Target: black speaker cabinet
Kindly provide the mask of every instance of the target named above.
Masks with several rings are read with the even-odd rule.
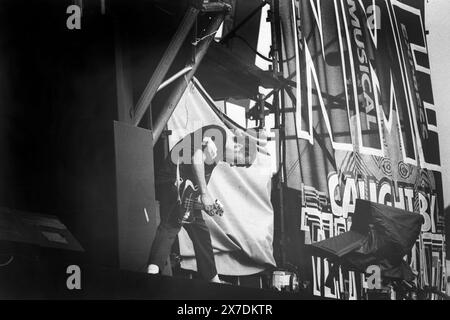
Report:
[[[75,236],[79,240],[86,252],[87,262],[97,265],[101,265],[135,271],[144,271],[157,225],[157,210],[155,202],[152,136],[151,131],[115,121],[104,121],[86,120],[74,123],[72,127],[67,129],[66,144],[67,148],[60,169],[60,185],[63,190],[62,194],[61,205],[66,211],[66,220]]]

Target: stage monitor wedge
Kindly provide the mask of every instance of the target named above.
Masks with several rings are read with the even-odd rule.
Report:
[[[0,207],[0,242],[17,243],[27,244],[47,248],[60,249],[80,252],[84,251],[80,244],[73,236],[62,222],[55,216],[22,211]]]

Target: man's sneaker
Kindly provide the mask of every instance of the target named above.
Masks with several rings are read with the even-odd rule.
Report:
[[[147,273],[150,274],[158,274],[159,272],[159,267],[157,265],[151,264],[147,267]]]

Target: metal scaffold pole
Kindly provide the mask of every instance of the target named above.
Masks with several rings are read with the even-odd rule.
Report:
[[[278,188],[279,204],[279,214],[278,219],[280,234],[278,238],[279,252],[279,262],[281,266],[286,265],[285,244],[285,234],[284,189],[283,178],[285,170],[284,169],[284,146],[281,142],[277,151],[279,154],[279,160],[276,187]],[[271,0],[270,20],[271,24],[272,48],[271,47],[272,57],[272,64],[274,77],[278,77],[283,72],[282,51],[281,31],[280,26],[279,5],[279,0]],[[280,140],[282,142],[284,138],[284,122],[282,117],[283,111],[283,90],[281,87],[280,90],[275,90],[274,95],[273,102],[275,122],[275,127],[278,131]]]
[[[164,129],[164,128],[189,84],[198,68],[210,45],[211,41],[213,41],[215,32],[217,31],[224,19],[225,12],[216,15],[206,30],[204,39],[199,42],[195,57],[195,63],[191,66],[192,68],[189,72],[175,82],[173,90],[170,96],[163,106],[162,110],[155,123],[153,131],[153,144],[155,145]]]

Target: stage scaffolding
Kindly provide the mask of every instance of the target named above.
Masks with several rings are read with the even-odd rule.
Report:
[[[265,117],[270,114],[274,115],[274,129],[278,131],[279,135],[277,172],[274,177],[273,186],[278,194],[278,200],[275,217],[279,230],[275,245],[278,249],[276,258],[279,265],[283,267],[286,263],[284,246],[285,242],[285,235],[284,190],[286,186],[286,168],[285,161],[286,139],[296,139],[285,134],[286,112],[294,112],[286,107],[285,100],[287,96],[295,101],[295,97],[292,91],[296,84],[292,79],[294,75],[284,77],[287,65],[295,64],[295,52],[292,42],[284,40],[293,35],[285,34],[290,31],[286,26],[291,20],[291,1],[269,0],[261,1],[245,18],[236,23],[234,27],[221,37],[219,43],[213,41],[215,34],[227,15],[233,10],[232,4],[236,1],[225,0],[216,2],[193,1],[187,11],[156,69],[151,76],[145,89],[136,105],[129,121],[135,126],[139,126],[147,110],[151,108],[151,102],[157,92],[166,86],[170,86],[171,93],[163,106],[159,116],[150,127],[153,131],[153,140],[154,146],[165,129],[166,124],[185,90],[201,64],[205,55],[217,55],[223,67],[234,72],[244,69],[247,75],[248,81],[257,83],[272,90],[266,95],[252,94],[248,89],[246,98],[254,102],[247,112],[247,117],[257,121],[258,127],[263,128],[265,123]],[[245,41],[238,33],[253,16],[258,15],[265,6],[269,6],[268,17],[271,27],[271,50],[268,58],[247,44],[254,53],[262,58],[271,62],[270,71],[264,71],[252,65],[244,64],[225,48],[229,41],[235,37]],[[186,67],[164,81],[168,71],[188,34],[201,13],[206,13],[212,16],[211,21],[206,31],[199,35],[195,44],[195,58]],[[325,152],[331,158],[321,136],[314,130],[314,137]],[[329,96],[330,101],[334,101],[337,106],[342,102],[342,97]],[[267,103],[270,98],[274,99],[272,103]],[[314,89],[313,94],[318,94]]]

